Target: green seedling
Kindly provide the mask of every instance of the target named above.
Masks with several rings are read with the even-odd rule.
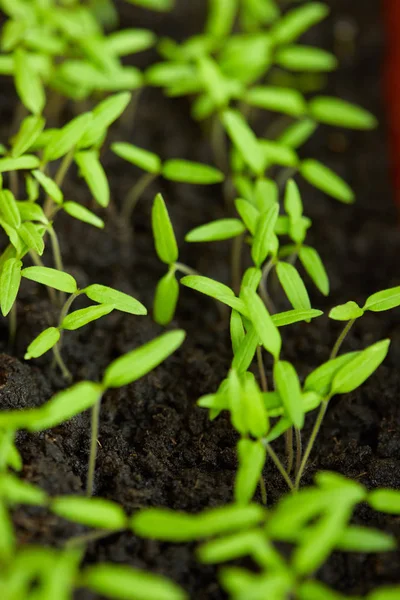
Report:
[[[88,381],[81,382],[57,394],[48,402],[39,408],[14,411],[0,413],[0,429],[26,429],[30,431],[42,431],[57,426],[76,415],[90,408],[92,409],[91,441],[87,485],[87,493],[89,497],[93,494],[94,477],[98,438],[101,398],[109,388],[119,388],[134,382],[151,371],[182,345],[185,335],[180,329],[165,334],[115,360],[107,367],[101,383],[95,383]]]
[[[122,213],[124,220],[129,220],[140,198],[151,183],[161,176],[170,181],[199,185],[210,185],[222,182],[224,178],[223,174],[217,169],[211,166],[203,164],[180,159],[172,159],[168,160],[163,163],[160,157],[154,153],[124,142],[113,143],[111,147],[114,153],[128,162],[145,171],[145,173],[138,181],[128,194],[124,202]]]
[[[148,310],[137,300],[129,295],[109,287],[98,284],[92,284],[83,289],[78,289],[75,279],[69,274],[45,267],[29,267],[21,271],[21,275],[26,278],[53,288],[70,295],[61,310],[57,327],[50,327],[43,331],[30,344],[25,355],[25,359],[38,358],[52,348],[55,359],[63,374],[66,379],[72,378],[61,356],[61,335],[64,330],[77,330],[115,310],[135,315],[146,315]],[[73,302],[82,295],[99,304],[69,313]]]

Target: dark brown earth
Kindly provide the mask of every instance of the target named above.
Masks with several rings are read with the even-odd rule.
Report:
[[[230,366],[230,341],[213,302],[183,289],[173,327],[183,327],[188,333],[184,347],[150,375],[132,386],[107,394],[102,407],[95,494],[120,502],[128,512],[144,506],[165,506],[194,512],[231,501],[236,464],[235,453],[236,437],[225,415],[210,424],[206,412],[194,405],[200,395],[214,391]],[[399,284],[400,236],[390,188],[381,84],[383,41],[378,0],[329,0],[333,15],[310,34],[308,42],[339,51],[342,65],[330,78],[328,92],[370,108],[380,118],[381,126],[370,134],[321,128],[303,151],[303,156],[317,157],[346,177],[357,193],[357,205],[343,206],[303,184],[306,212],[314,220],[310,239],[320,251],[331,278],[332,294],[327,300],[314,293],[313,306],[325,309],[350,299],[361,301],[374,291]],[[121,230],[114,216],[124,195],[140,174],[107,151],[104,160],[113,194],[112,210],[105,215],[107,226],[104,233],[61,216],[56,223],[66,267],[82,285],[102,282],[132,294],[150,307],[156,283],[164,271],[153,249],[150,224],[150,207],[155,191],[164,192],[180,244],[181,261],[218,280],[229,282],[228,244],[184,245],[184,234],[193,227],[226,214],[219,186],[203,188],[157,182],[141,201],[134,215],[134,239],[128,246],[121,241]],[[390,353],[383,367],[358,391],[333,401],[304,479],[308,483],[317,469],[331,469],[354,478],[371,488],[382,486],[400,488],[400,374],[400,310],[389,313],[366,315],[349,336],[344,349],[359,349],[388,335],[393,339]],[[25,281],[18,302],[18,336],[13,357],[7,347],[7,322],[1,321],[0,408],[39,406],[65,384],[52,368],[50,355],[29,364],[22,359],[28,342],[56,318],[43,288]],[[24,461],[23,477],[55,495],[84,492],[88,449],[89,421],[86,414],[51,431],[35,435],[20,434],[19,445]],[[181,584],[194,600],[218,600],[224,597],[217,584],[216,569],[196,564],[192,546],[160,544],[122,533],[88,545],[87,562],[103,560],[120,562],[165,574]],[[141,97],[136,121],[112,130],[111,139],[130,141],[159,153],[163,157],[179,157],[212,162],[210,148],[201,128],[190,120],[187,100],[166,100],[159,91],[146,90]],[[105,366],[114,358],[152,338],[163,330],[148,318],[114,314],[80,331],[65,334],[64,357],[76,380],[99,378]],[[381,584],[400,583],[399,553],[369,556],[336,554],[320,572],[323,581],[349,594],[362,594]],[[339,328],[325,318],[308,325],[292,326],[285,331],[284,355],[305,375],[328,357]],[[121,3],[122,26],[151,26],[159,33],[182,37],[200,30],[203,3],[181,0],[173,15],[154,16]],[[83,530],[35,508],[22,508],[14,514],[21,542],[59,546]],[[356,521],[393,532],[400,539],[400,520],[378,515],[361,506]],[[11,84],[4,79],[0,105],[3,140],[7,137],[16,99]],[[279,477],[270,466],[264,473],[270,503],[286,491]],[[67,197],[80,202],[89,201],[87,189],[73,174],[65,187]],[[355,36],[354,43],[339,44],[334,34],[343,29],[343,22],[350,23]],[[142,66],[154,58],[150,52],[138,61]],[[94,597],[83,591],[76,595],[82,600]]]

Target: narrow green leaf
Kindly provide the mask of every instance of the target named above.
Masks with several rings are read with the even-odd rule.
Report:
[[[27,154],[16,158],[4,158],[0,159],[0,173],[18,170],[29,170],[37,168],[40,164],[39,160],[36,156]]]
[[[344,321],[348,321],[362,317],[364,313],[363,309],[360,308],[356,302],[352,301],[348,301],[347,303],[332,308],[329,314],[329,318],[335,320]]]
[[[255,438],[259,438],[263,437],[267,434],[269,426],[268,416],[261,391],[253,375],[251,374],[247,374],[242,385],[244,405],[249,433]]]
[[[311,27],[325,18],[329,13],[329,9],[326,4],[319,2],[308,2],[307,4],[291,10],[278,20],[271,30],[271,35],[275,44],[290,44],[296,40]]]
[[[272,165],[278,165],[288,167],[297,167],[299,159],[296,153],[293,149],[274,140],[261,139],[259,142],[265,158],[265,163],[267,166]]]
[[[105,47],[109,53],[118,56],[124,56],[140,52],[152,47],[157,42],[157,38],[153,31],[146,29],[136,29],[131,28],[113,32],[107,35],[105,42]]]
[[[185,333],[181,330],[176,330],[164,334],[144,345],[126,354],[112,362],[106,369],[103,380],[103,385],[107,388],[118,388],[131,383],[137,380],[151,371],[172,354],[181,346],[185,338]]]
[[[310,138],[317,128],[317,124],[312,120],[308,118],[304,118],[289,125],[277,139],[280,143],[296,149],[300,147]]]
[[[266,458],[266,451],[264,447],[260,442],[247,439],[243,439],[238,442],[237,449],[239,464],[235,479],[235,487],[234,491],[235,501],[240,505],[248,504],[252,499],[254,495],[260,479]]]
[[[169,11],[174,7],[175,0],[127,0],[132,4],[134,4],[147,9],[156,11],[165,12]],[[161,598],[160,596],[160,600],[164,600]]]
[[[254,192],[255,199],[255,203],[259,211],[263,213],[273,206],[279,203],[279,191],[276,182],[271,179],[265,178],[258,178],[255,185]]]
[[[331,53],[321,49],[308,46],[296,45],[292,45],[279,50],[276,55],[276,63],[282,67],[292,71],[319,72],[328,72],[337,68],[338,62],[335,56]],[[311,109],[311,115],[315,117],[315,115]]]
[[[100,400],[103,392],[101,385],[91,382],[83,381],[67,389],[60,392],[53,396],[51,400],[35,411],[32,419],[26,424],[26,428],[30,431],[40,431],[55,427],[86,410],[91,407]]]
[[[161,173],[162,166],[161,159],[154,153],[125,142],[112,143],[111,147],[112,151],[117,155],[127,161],[150,173],[157,174]]]
[[[287,297],[295,310],[311,310],[311,305],[307,291],[303,282],[296,268],[291,264],[284,262],[279,262],[276,267],[277,276],[284,290]]]
[[[345,365],[352,361],[358,353],[356,352],[350,352],[337,357],[324,363],[308,375],[303,386],[305,391],[313,391],[325,397],[330,393],[332,381],[337,372]]]
[[[337,543],[336,548],[341,551],[350,552],[375,553],[380,552],[387,552],[396,549],[397,545],[394,537],[382,531],[375,529],[357,526],[348,526]]]
[[[18,234],[28,248],[33,250],[41,256],[44,250],[44,240],[43,242],[44,229],[42,225],[37,225],[33,223],[29,222],[23,222],[18,230]]]
[[[268,111],[272,111],[286,114],[293,117],[300,117],[306,114],[307,106],[302,94],[298,91],[293,89],[274,86],[257,86],[249,90],[244,96],[243,100],[248,104]]]
[[[247,289],[243,291],[243,296],[253,325],[263,345],[267,351],[271,353],[276,360],[279,358],[282,343],[280,333],[274,324],[268,311],[261,299],[254,291]]]
[[[330,169],[318,161],[313,159],[307,159],[302,162],[300,166],[300,171],[302,175],[310,184],[336,199],[347,204],[354,202],[354,194],[350,187],[335,173]]]
[[[135,315],[147,315],[147,310],[142,303],[141,303],[133,297],[110,287],[98,284],[92,284],[84,289],[83,292],[89,299],[104,305],[113,305],[115,309],[124,312]]]
[[[247,371],[253,360],[258,346],[260,345],[260,338],[254,326],[253,325],[248,328],[245,336],[239,347],[237,349],[232,364],[232,368],[236,370],[239,374]]]
[[[281,398],[287,414],[295,426],[300,430],[304,424],[304,415],[301,388],[300,383],[296,372],[292,364],[286,361],[278,361],[275,362],[273,374],[276,388]]]
[[[300,192],[296,183],[293,179],[290,179],[286,185],[284,201],[284,207],[287,214],[291,220],[295,221],[301,218],[303,211],[303,206],[301,198]]]
[[[216,184],[221,182],[225,179],[223,173],[214,167],[203,164],[180,159],[170,159],[165,162],[162,168],[162,174],[164,178],[173,181],[185,183],[206,185],[211,184]]]
[[[159,280],[156,289],[154,301],[153,314],[154,320],[161,325],[167,325],[172,320],[174,316],[179,295],[179,285],[176,279],[175,272],[171,270]]]
[[[100,229],[103,229],[105,225],[104,221],[94,213],[85,207],[75,202],[68,201],[63,204],[62,208],[65,212],[74,218],[80,221],[91,225]]]
[[[231,110],[227,110],[222,113],[222,122],[230,138],[245,162],[251,168],[255,174],[261,175],[264,169],[264,156],[257,138],[239,111]]]
[[[261,266],[267,257],[272,247],[274,236],[274,232],[278,217],[279,211],[279,204],[277,203],[273,205],[260,215],[252,245],[251,252],[254,263],[257,267],[261,267]]]
[[[278,327],[284,326],[303,321],[308,321],[319,316],[324,315],[322,311],[314,309],[295,309],[272,315],[272,320],[274,324]]]
[[[44,89],[39,76],[34,68],[29,54],[19,47],[14,53],[14,69],[15,85],[19,96],[24,106],[31,112],[36,115],[41,113],[45,105],[46,99]]]
[[[75,496],[63,496],[52,499],[50,507],[51,512],[62,518],[91,527],[103,529],[119,530],[126,527],[127,518],[121,506],[109,500],[101,498],[91,498]]]
[[[92,119],[83,136],[78,143],[78,148],[86,148],[92,146],[97,143],[99,139],[102,139],[107,130],[112,123],[118,119],[125,110],[131,100],[131,92],[121,92],[121,93],[110,96],[98,104],[92,111]],[[120,34],[124,32],[117,32]],[[109,40],[111,36],[107,38]]]
[[[384,360],[388,352],[390,340],[383,340],[374,344],[361,352],[351,361],[340,369],[335,376],[332,383],[332,393],[337,394],[348,393],[356,389],[372,375]]]
[[[65,155],[76,146],[83,136],[91,123],[93,118],[92,113],[83,113],[73,119],[61,129],[54,132],[49,141],[45,147],[44,155],[44,159],[46,162],[56,160],[64,156]]]
[[[45,191],[47,195],[54,200],[57,204],[62,204],[63,200],[63,194],[61,190],[57,184],[51,178],[47,176],[39,170],[35,170],[31,173],[40,184]]]
[[[238,0],[210,0],[206,27],[206,31],[211,37],[222,38],[226,36],[231,32],[235,19],[238,7]]]
[[[233,308],[242,314],[246,314],[246,307],[243,301],[235,296],[234,292],[229,287],[214,280],[206,277],[194,275],[190,275],[182,278],[180,282],[183,285],[213,298]]]
[[[99,596],[104,596],[118,600],[148,600],[152,598],[159,600],[188,600],[187,594],[176,584],[164,577],[158,575],[132,568],[128,566],[116,564],[101,563],[91,567],[86,567],[82,575],[82,581],[84,585]],[[128,0],[132,3],[136,3],[145,5],[150,0]]]
[[[312,99],[309,105],[310,114],[316,121],[339,127],[344,127],[354,129],[372,129],[376,127],[377,121],[373,115],[364,109],[338,98],[323,96],[319,96]]]
[[[74,278],[69,274],[52,268],[39,266],[34,266],[23,269],[21,273],[23,277],[42,284],[67,293],[72,294],[77,291],[77,284]]]
[[[94,198],[101,207],[107,207],[110,199],[110,192],[107,177],[99,159],[99,153],[95,151],[85,151],[76,153],[74,158],[79,168],[80,174],[86,182]]]
[[[236,209],[240,216],[244,224],[251,234],[254,235],[256,230],[258,220],[260,213],[258,209],[254,205],[247,201],[239,198],[235,200],[235,205]]]
[[[178,257],[178,248],[172,224],[163,198],[161,194],[157,194],[154,201],[152,209],[152,227],[156,251],[161,261],[169,265],[177,261]]]
[[[45,125],[44,117],[32,115],[25,118],[22,122],[18,132],[12,139],[11,156],[12,158],[16,158],[24,154],[28,150],[29,150],[43,130]]]
[[[229,239],[239,236],[245,231],[245,227],[239,219],[230,218],[232,219],[222,219],[205,224],[190,231],[185,237],[185,241],[190,242],[204,242],[217,241]]]
[[[219,535],[244,529],[246,530],[262,521],[265,517],[264,509],[260,506],[255,504],[251,504],[246,506],[226,505],[220,508],[207,510],[199,514],[195,515],[164,509],[151,508],[141,511],[133,516],[131,522],[131,528],[136,535],[147,538],[175,542],[193,541],[211,536]]]
[[[21,224],[21,219],[17,204],[15,200],[14,196],[10,190],[0,190],[0,215],[3,220],[11,227],[15,229],[19,228]]]
[[[232,310],[231,314],[230,323],[230,334],[232,345],[233,354],[236,355],[244,340],[246,333],[243,325],[243,321],[241,316],[239,312]]]
[[[367,600],[397,600],[399,596],[400,592],[400,585],[394,585],[392,586],[384,586],[377,589],[373,591],[368,594]]]
[[[104,304],[106,305],[91,306],[87,308],[76,310],[65,317],[61,324],[61,329],[71,330],[75,330],[80,328],[91,322],[100,318],[108,314],[114,310],[115,306],[112,304]]]
[[[400,306],[400,286],[395,287],[380,291],[375,293],[368,297],[363,308],[364,310],[368,310],[374,312],[379,312],[393,309]]]
[[[18,210],[22,221],[36,221],[45,225],[47,225],[48,221],[41,206],[32,201],[19,201],[15,204],[17,204]]]
[[[2,270],[0,278],[0,305],[3,316],[7,316],[13,306],[18,293],[21,279],[21,274],[22,262],[16,258],[10,258],[5,263]]]
[[[37,358],[43,355],[49,350],[54,347],[60,338],[60,331],[54,327],[50,327],[42,332],[30,343],[24,356],[25,360],[29,360],[33,358]]]
[[[309,246],[302,246],[299,251],[299,257],[302,264],[308,274],[316,286],[324,296],[329,295],[329,279],[321,259],[317,251],[313,248]]]
[[[391,489],[385,489],[377,489],[370,492],[367,499],[368,502],[373,509],[377,511],[396,515],[400,515],[400,491]]]

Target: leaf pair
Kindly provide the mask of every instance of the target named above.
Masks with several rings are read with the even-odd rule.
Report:
[[[350,301],[345,304],[337,306],[330,310],[329,317],[332,319],[342,321],[348,321],[360,318],[364,313],[366,311],[377,312],[381,312],[395,308],[400,307],[400,286],[395,287],[377,292],[368,297],[362,309],[355,301]]]

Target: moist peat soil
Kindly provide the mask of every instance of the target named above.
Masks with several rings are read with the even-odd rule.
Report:
[[[181,327],[188,332],[184,346],[150,375],[128,387],[108,392],[102,403],[95,494],[119,502],[129,513],[149,505],[194,512],[231,502],[236,465],[236,436],[225,414],[210,423],[206,412],[195,405],[200,395],[213,392],[229,368],[231,353],[226,323],[212,301],[182,287],[176,318],[169,328]],[[368,294],[400,283],[399,268],[400,236],[390,183],[381,81],[384,46],[378,0],[360,1],[330,0],[331,16],[308,36],[308,42],[336,51],[341,61],[339,70],[329,77],[327,92],[361,104],[378,116],[381,125],[373,132],[349,132],[321,127],[302,151],[302,156],[317,157],[342,175],[354,187],[358,203],[345,207],[305,184],[301,186],[307,214],[314,220],[309,240],[320,251],[331,279],[331,294],[327,300],[312,292],[313,307],[325,309],[351,299],[362,302]],[[145,193],[133,215],[131,235],[117,216],[124,197],[141,173],[107,151],[103,158],[113,195],[104,233],[61,215],[56,222],[66,269],[76,277],[80,286],[99,282],[132,294],[151,308],[156,283],[165,270],[156,257],[151,234],[150,211],[153,195],[160,190],[166,199],[181,249],[180,260],[208,276],[229,283],[229,243],[185,245],[184,234],[195,226],[226,215],[220,186],[196,187],[158,181]],[[354,327],[342,349],[355,351],[389,335],[392,339],[390,354],[382,367],[360,390],[333,400],[303,480],[309,484],[318,469],[330,469],[356,479],[371,489],[382,485],[400,489],[400,373],[400,311],[367,315]],[[18,334],[13,352],[7,345],[7,321],[0,322],[0,409],[39,406],[66,385],[53,366],[50,354],[29,363],[22,359],[27,345],[41,330],[54,323],[57,316],[42,287],[24,281],[18,300]],[[110,140],[129,141],[157,152],[163,159],[177,157],[212,163],[212,154],[203,128],[191,120],[188,101],[165,99],[158,90],[145,90],[140,97],[136,118],[113,127]],[[219,600],[226,597],[217,584],[217,569],[196,563],[194,545],[175,545],[139,539],[130,533],[118,533],[87,545],[86,562],[113,561],[164,574],[182,585],[194,600]],[[84,414],[52,430],[34,435],[19,433],[18,443],[24,463],[22,477],[53,494],[84,494],[89,442],[89,416]],[[111,360],[163,332],[150,318],[114,313],[78,332],[65,332],[63,355],[76,380],[97,379]],[[336,553],[320,571],[321,580],[348,594],[363,594],[381,584],[400,583],[399,552],[369,555]],[[288,327],[284,332],[284,358],[293,362],[303,376],[327,359],[341,327],[323,317],[315,322]],[[158,34],[181,38],[199,31],[206,3],[181,0],[172,15],[154,16],[120,2],[123,27],[151,26]],[[39,508],[24,507],[15,511],[14,518],[20,542],[62,547],[68,539],[86,531]],[[400,541],[399,518],[378,515],[362,505],[354,521],[394,533]],[[12,85],[5,79],[0,104],[3,140],[9,136],[16,98]],[[278,473],[267,464],[264,474],[270,506],[286,491]],[[90,205],[90,196],[73,169],[65,187],[66,197]],[[82,589],[75,594],[81,600],[96,597]],[[151,52],[138,59],[141,65],[155,59]],[[306,439],[313,421],[310,416],[305,431]],[[71,106],[62,117],[72,117]]]

